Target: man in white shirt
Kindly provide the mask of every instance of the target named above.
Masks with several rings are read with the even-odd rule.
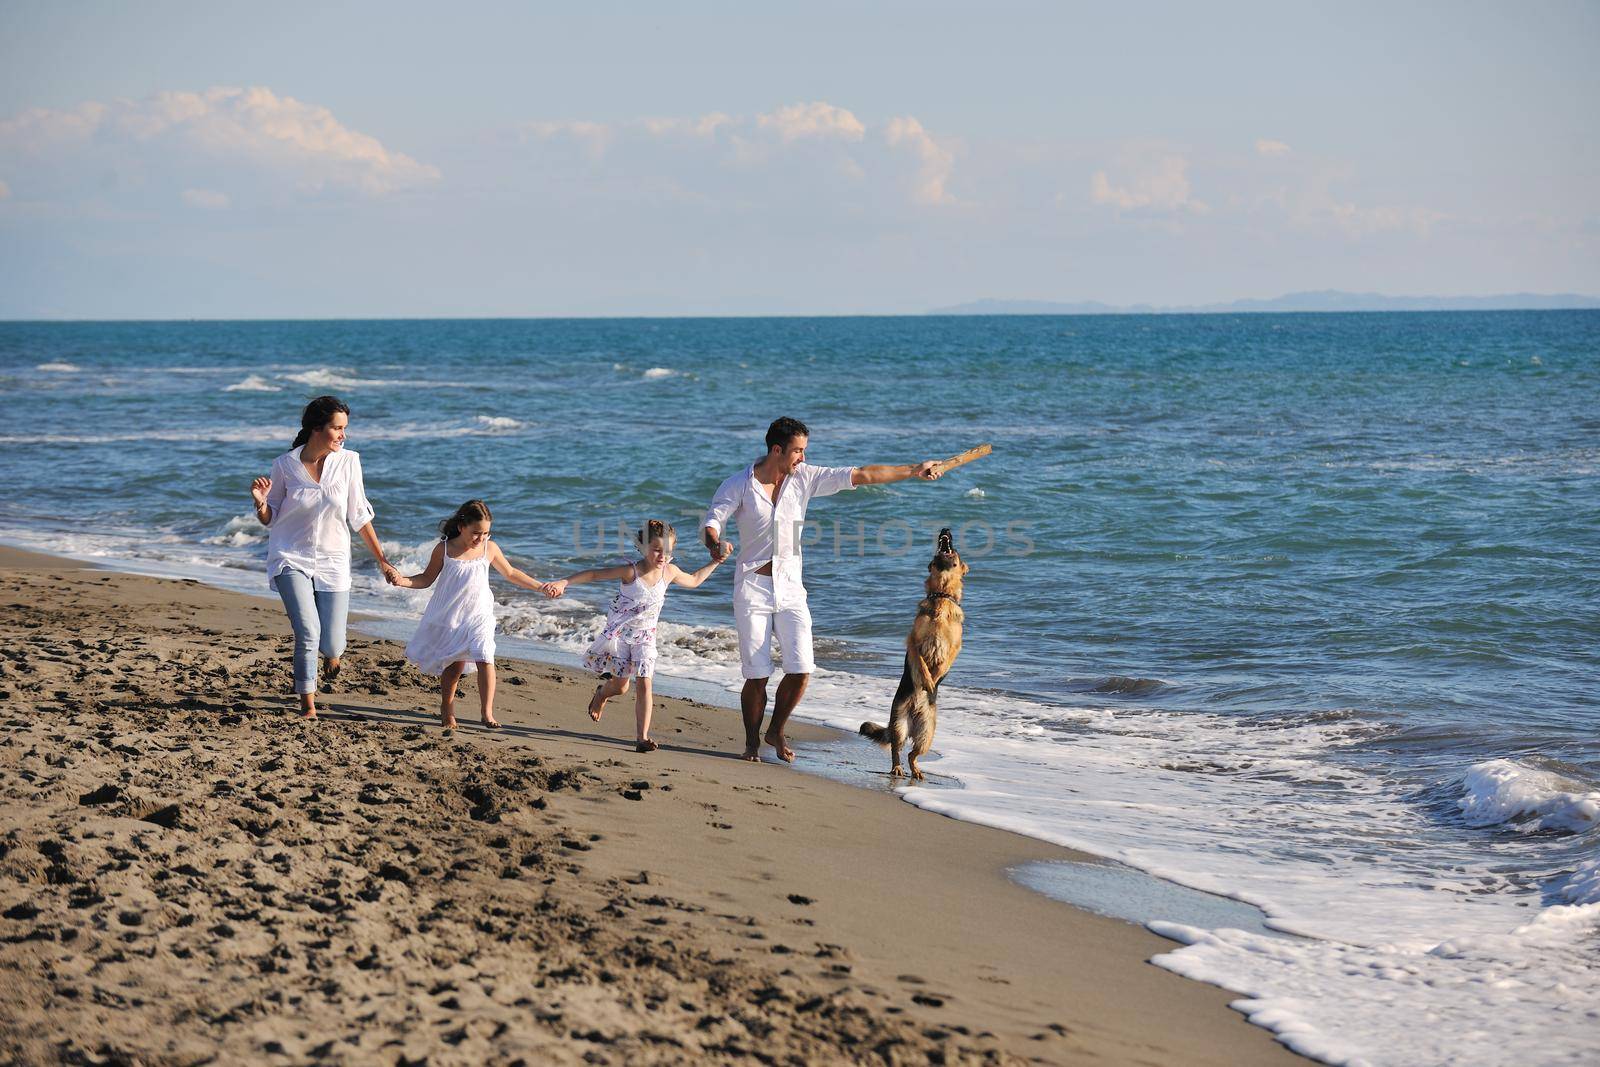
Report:
[[[800,536],[809,500],[861,485],[901,481],[915,477],[931,481],[940,476],[935,460],[913,465],[880,465],[861,467],[821,467],[804,463],[809,431],[799,420],[783,417],[773,422],[766,433],[767,455],[720,485],[704,520],[703,540],[714,559],[725,560],[734,548],[720,537],[730,519],[738,519],[739,551],[734,580],[734,605],[744,686],[740,697],[746,736],[744,759],[758,763],[763,739],[783,761],[792,762],[796,755],[785,743],[784,728],[805,690],[813,666],[811,620],[802,578]],[[785,674],[778,687],[770,726],[763,737],[761,728],[767,705],[767,683],[773,671],[772,646],[774,631],[781,647]]]

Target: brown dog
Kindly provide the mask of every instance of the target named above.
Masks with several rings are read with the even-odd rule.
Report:
[[[940,531],[936,551],[928,566],[924,596],[906,643],[906,658],[900,683],[892,704],[888,727],[862,722],[859,733],[892,750],[891,777],[901,777],[900,752],[908,743],[907,762],[912,779],[924,779],[916,761],[929,751],[936,727],[938,687],[952,666],[961,648],[964,613],[960,605],[964,577],[969,569],[954,548],[949,528]]]

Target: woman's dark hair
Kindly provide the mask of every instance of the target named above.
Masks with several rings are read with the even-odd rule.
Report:
[[[769,451],[774,447],[786,448],[795,436],[805,435],[809,437],[809,431],[806,425],[798,419],[787,417],[780,417],[771,423],[767,431],[765,440]]]
[[[492,515],[486,503],[481,500],[473,499],[465,502],[456,510],[454,514],[440,523],[441,538],[446,541],[459,535],[463,526],[480,521],[492,521]]]
[[[312,433],[322,430],[329,424],[335,414],[342,413],[349,416],[350,408],[336,396],[326,395],[315,398],[308,403],[303,411],[300,430],[291,447],[296,448],[305,444]]]
[[[645,526],[635,533],[636,541],[642,550],[646,549],[652,540],[660,538],[670,541],[675,541],[676,537],[675,527],[656,519],[651,519],[646,522]]]

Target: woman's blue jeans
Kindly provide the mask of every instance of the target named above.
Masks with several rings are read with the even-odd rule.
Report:
[[[342,656],[346,642],[346,623],[349,599],[349,591],[331,592],[315,591],[311,579],[298,571],[284,570],[275,577],[275,586],[283,602],[294,633],[294,670],[296,694],[316,693],[317,687],[317,651],[330,658]]]

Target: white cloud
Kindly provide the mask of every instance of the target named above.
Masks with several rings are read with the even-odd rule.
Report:
[[[1282,141],[1269,139],[1258,139],[1255,143],[1255,150],[1258,155],[1265,156],[1286,156],[1292,154],[1292,149],[1288,144]]]
[[[11,195],[11,191],[9,185],[4,181],[0,179],[0,200],[8,199]]]
[[[919,169],[914,198],[920,203],[931,204],[947,203],[953,200],[946,190],[945,185],[954,164],[954,155],[937,142],[914,117],[891,118],[884,137],[889,145],[909,147],[919,158]]]
[[[0,123],[0,150],[28,161],[59,164],[68,155],[85,167],[148,172],[189,171],[241,166],[302,191],[341,189],[376,197],[428,185],[440,179],[439,171],[340,123],[328,108],[277,95],[271,89],[216,87],[200,92],[165,91],[139,101],[88,102],[70,110],[31,109]]]
[[[190,206],[204,210],[224,210],[230,206],[230,198],[224,193],[215,190],[190,188],[183,191],[181,195],[184,202]]]
[[[1131,172],[1119,178],[1118,184],[1113,184],[1106,170],[1097,170],[1091,177],[1090,195],[1094,203],[1110,206],[1122,211],[1177,212],[1206,213],[1209,209],[1206,204],[1192,197],[1188,173],[1188,161],[1182,156],[1170,154],[1125,169]]]
[[[1270,198],[1264,198],[1265,206],[1284,212],[1286,222],[1295,228],[1311,231],[1336,231],[1351,240],[1387,233],[1409,233],[1421,238],[1428,238],[1435,226],[1450,219],[1448,214],[1428,207],[1383,203],[1381,194],[1364,190],[1356,169],[1348,163],[1322,160],[1305,162],[1299,169],[1299,180]]]
[[[640,124],[652,137],[667,137],[681,134],[701,138],[711,138],[716,136],[719,129],[736,124],[736,120],[723,112],[713,112],[695,119],[673,118],[647,118],[639,120]]]
[[[531,138],[543,141],[568,140],[581,146],[588,155],[596,159],[602,158],[615,133],[607,124],[585,121],[534,121],[524,125],[521,130],[524,139]]]
[[[772,113],[758,116],[757,124],[760,129],[774,131],[785,143],[806,137],[835,138],[850,141],[861,141],[865,136],[867,128],[850,111],[822,102],[785,106]]]
[[[849,110],[820,100],[791,104],[749,117],[717,112],[692,117],[656,116],[602,123],[579,121],[533,121],[518,126],[522,141],[540,146],[524,174],[566,184],[585,199],[605,197],[636,204],[668,200],[705,210],[741,214],[841,209],[878,215],[907,205],[928,206],[954,203],[948,187],[956,159],[954,149],[909,115],[870,125]]]
[[[106,104],[87,102],[69,111],[59,111],[37,108],[26,110],[8,119],[0,120],[0,144],[19,154],[39,154],[58,144],[76,142],[90,138],[99,127],[109,109]]]
[[[522,139],[549,142],[567,141],[581,146],[590,157],[598,161],[617,140],[642,135],[650,139],[663,140],[686,138],[693,140],[715,140],[720,130],[739,126],[741,121],[719,111],[695,118],[671,117],[648,117],[611,124],[580,120],[537,120],[524,123],[517,129]]]
[[[1390,206],[1362,207],[1353,203],[1328,200],[1308,204],[1301,214],[1302,221],[1331,222],[1350,237],[1363,237],[1380,233],[1400,231],[1426,238],[1435,225],[1446,220],[1449,215],[1426,208]]]

